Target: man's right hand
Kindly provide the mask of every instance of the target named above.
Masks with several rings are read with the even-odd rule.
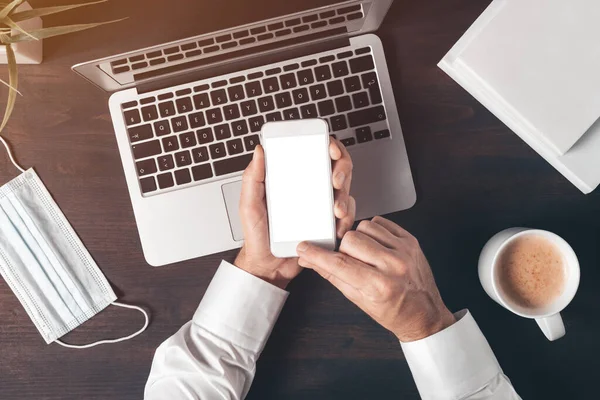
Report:
[[[394,223],[381,217],[376,217],[371,221],[362,221],[356,231],[350,231],[343,238],[339,252],[331,252],[305,242],[298,245],[299,265],[314,270],[334,285],[349,299],[381,325],[392,332],[403,342],[410,342],[430,336],[448,327],[457,321],[446,307],[441,298],[428,263],[416,239],[406,231]]]

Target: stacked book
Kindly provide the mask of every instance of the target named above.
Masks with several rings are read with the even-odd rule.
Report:
[[[494,0],[441,61],[438,66],[442,69],[584,193],[592,192],[600,182],[600,0]]]

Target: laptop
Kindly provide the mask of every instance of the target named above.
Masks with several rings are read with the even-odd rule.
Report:
[[[357,219],[409,209],[417,199],[381,40],[373,32],[378,29],[393,0],[345,1],[312,0],[310,7],[284,15],[76,65],[73,70],[105,91],[112,92],[109,107],[128,188],[146,261],[154,267],[241,247],[243,236],[238,210],[242,174],[252,157],[252,151],[259,142],[260,129],[265,122],[306,118],[322,118],[329,124],[330,132],[346,146],[354,161],[352,193],[357,203]],[[296,2],[295,8],[302,8],[305,2]]]

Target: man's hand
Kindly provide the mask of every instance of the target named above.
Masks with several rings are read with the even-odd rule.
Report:
[[[392,332],[403,342],[415,341],[435,334],[456,322],[454,317],[443,303],[427,261],[416,239],[402,228],[390,221],[377,216],[371,221],[362,221],[356,231],[348,232],[343,238],[339,253],[325,250],[307,243],[301,243],[298,247],[299,265],[314,270],[334,285],[349,299],[381,325]]]
[[[240,203],[240,215],[244,231],[245,243],[234,264],[247,272],[281,288],[285,288],[290,281],[299,274],[302,269],[298,264],[298,258],[283,259],[277,258],[270,251],[265,188],[265,167],[264,152],[261,146],[257,146],[252,161],[244,173]],[[345,147],[338,140],[330,139],[329,153],[333,161],[333,186],[335,190],[335,201],[334,212],[337,219],[336,229],[338,237],[342,238],[354,223],[356,208],[355,200],[349,195],[352,177],[352,161]]]

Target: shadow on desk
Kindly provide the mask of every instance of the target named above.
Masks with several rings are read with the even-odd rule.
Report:
[[[291,294],[258,363],[256,377],[247,399],[310,399],[315,398],[332,399],[392,399],[415,398],[418,394],[397,339],[391,334],[374,322],[333,287],[312,271],[304,271],[288,288]]]

